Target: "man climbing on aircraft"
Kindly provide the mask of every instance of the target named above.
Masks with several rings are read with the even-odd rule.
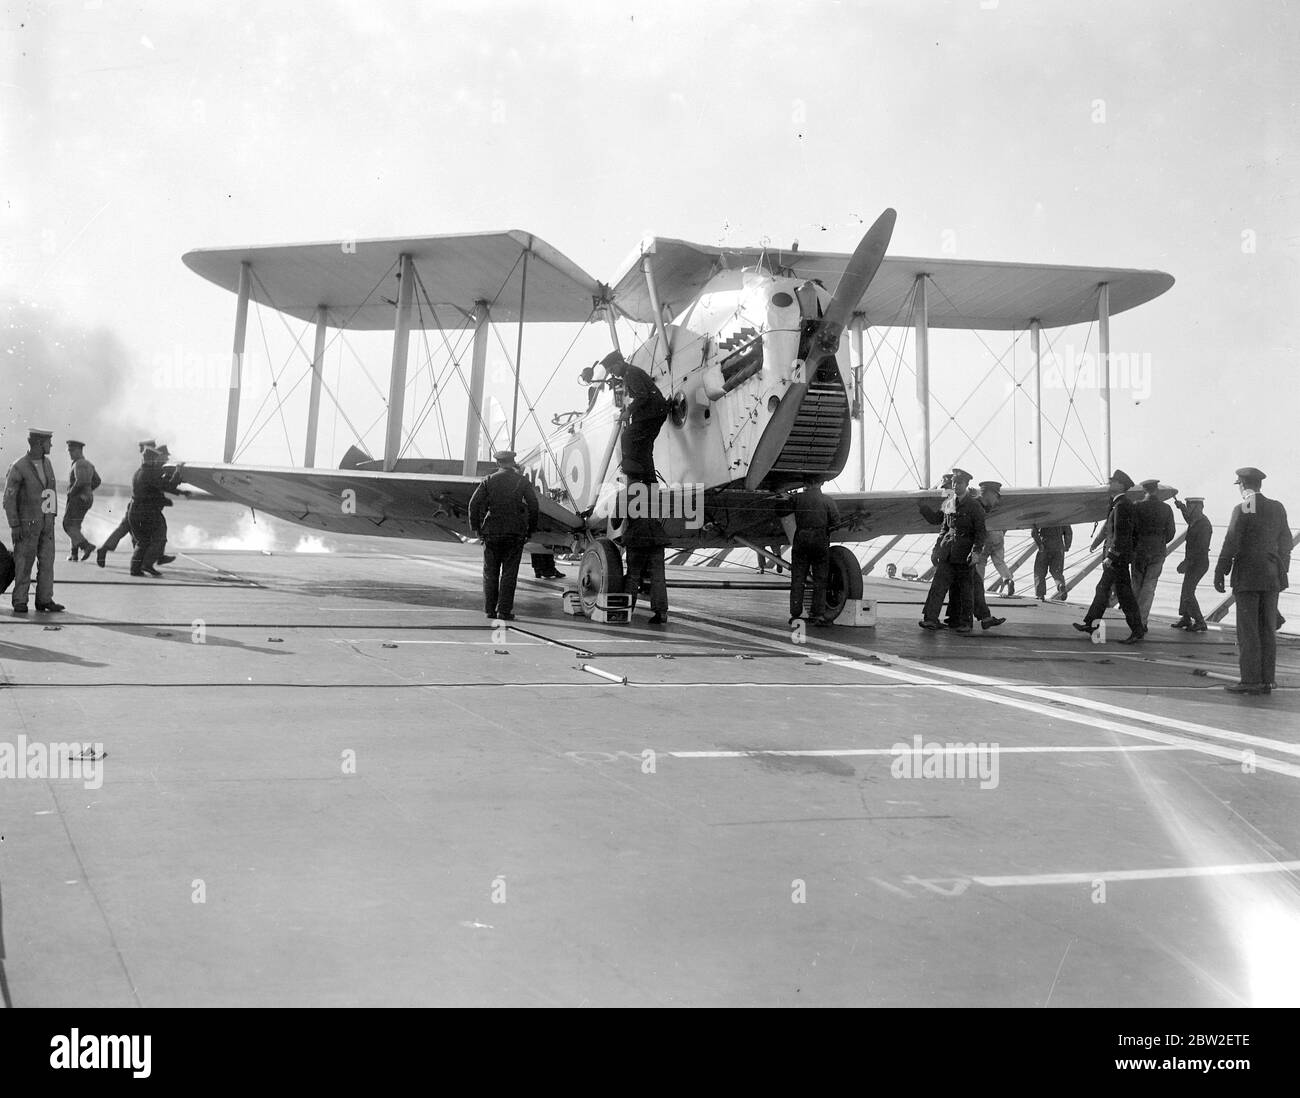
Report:
[[[483,578],[485,613],[488,619],[514,620],[513,607],[518,571],[524,545],[537,528],[539,511],[538,498],[530,482],[517,471],[514,451],[502,450],[493,455],[499,468],[482,482],[470,498],[469,519],[472,531],[482,539],[484,548]]]
[[[657,479],[653,454],[655,441],[669,413],[669,404],[648,373],[644,370],[627,362],[619,351],[613,351],[600,362],[608,375],[621,381],[626,398],[621,413],[622,433],[622,468],[629,479],[639,479],[652,486]]]

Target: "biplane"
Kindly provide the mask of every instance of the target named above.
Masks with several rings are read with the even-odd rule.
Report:
[[[583,324],[601,316],[618,351],[618,318],[645,334],[626,358],[652,375],[672,410],[654,446],[666,533],[679,550],[746,546],[762,553],[789,543],[777,513],[780,494],[833,479],[846,467],[862,384],[861,333],[868,325],[893,323],[910,295],[919,294],[918,389],[924,382],[922,323],[928,328],[1015,329],[1063,326],[1096,317],[1100,298],[1103,321],[1165,293],[1174,278],[1158,271],[885,256],[896,218],[892,208],[877,218],[852,254],[702,245],[659,237],[644,239],[611,283],[600,282],[532,233],[516,231],[192,251],[183,257],[188,268],[238,296],[224,463],[183,465],[182,479],[215,495],[317,530],[445,542],[469,538],[468,501],[480,481],[487,329],[490,321]],[[250,467],[233,464],[247,305],[251,300],[317,325],[306,465],[313,464],[325,332],[331,327],[394,331],[384,456],[377,459],[353,447],[339,469]],[[577,585],[588,612],[602,592],[622,589],[620,428],[623,393],[616,381],[584,372],[578,409],[554,418],[552,430],[518,460],[538,489],[542,513],[532,549],[581,554]],[[401,457],[409,332],[419,328],[472,328],[474,334],[463,461]],[[931,531],[942,493],[931,484],[927,444],[918,490],[833,492],[844,523],[834,534],[828,617],[862,592],[862,565],[845,543]],[[1109,502],[1106,486],[1008,488],[989,522],[996,529],[1090,522],[1106,516]],[[926,302],[926,283],[942,279],[943,298]],[[850,338],[858,340],[857,366],[851,361]]]

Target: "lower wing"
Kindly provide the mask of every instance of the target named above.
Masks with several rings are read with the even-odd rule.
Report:
[[[776,495],[741,489],[726,489],[706,493],[697,530],[680,521],[664,523],[674,546],[723,547],[743,541],[771,546],[787,541],[776,512]],[[854,543],[890,535],[936,533],[943,496],[939,491],[883,492],[825,493],[826,498],[835,502],[842,524],[831,533],[831,541]],[[988,528],[995,530],[1027,529],[1033,526],[1073,525],[1103,520],[1109,511],[1110,495],[1106,486],[1004,489],[998,506],[986,518]],[[1170,499],[1177,490],[1162,486],[1159,498]],[[1141,498],[1142,493],[1135,488],[1133,498]]]
[[[354,470],[287,469],[186,463],[178,467],[180,479],[219,498],[239,503],[282,519],[319,530],[351,535],[366,535],[460,543],[472,535],[468,519],[470,498],[482,479],[476,477]],[[538,536],[556,535],[558,544],[567,544],[571,534],[582,529],[582,520],[570,510],[547,498],[539,498]]]

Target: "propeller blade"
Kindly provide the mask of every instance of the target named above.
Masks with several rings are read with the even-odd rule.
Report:
[[[849,261],[835,291],[831,302],[813,335],[814,343],[827,351],[837,347],[844,327],[869,286],[886,254],[897,216],[894,208],[887,208],[877,219],[864,236]]]

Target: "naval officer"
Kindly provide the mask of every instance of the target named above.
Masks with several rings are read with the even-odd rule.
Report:
[[[1141,641],[1146,632],[1132,587],[1129,571],[1136,547],[1134,505],[1126,493],[1135,483],[1122,469],[1115,469],[1109,479],[1110,508],[1103,530],[1092,544],[1093,549],[1104,541],[1106,553],[1101,576],[1092,601],[1082,623],[1071,623],[1078,630],[1092,634],[1097,628],[1095,622],[1103,617],[1112,593],[1116,594],[1131,634],[1118,643],[1131,644]]]
[[[502,450],[493,455],[499,467],[480,484],[470,500],[469,517],[472,531],[482,539],[484,547],[483,579],[485,614],[489,619],[514,620],[513,607],[518,571],[524,545],[537,528],[539,511],[538,498],[530,482],[517,471],[514,451]]]
[[[940,536],[933,555],[935,570],[924,607],[920,627],[931,631],[943,628],[937,613],[947,595],[957,606],[952,619],[957,622],[955,632],[968,636],[973,630],[973,564],[985,544],[986,536],[985,511],[978,499],[967,493],[972,479],[970,472],[955,467],[949,476],[953,494],[944,501]]]
[[[1230,574],[1237,605],[1236,623],[1241,681],[1224,687],[1227,692],[1252,695],[1269,693],[1274,683],[1279,592],[1287,588],[1292,537],[1284,505],[1263,496],[1261,489],[1265,474],[1252,466],[1235,471],[1243,501],[1234,508],[1215,571],[1214,586],[1219,593],[1225,593],[1225,578]]]
[[[1209,551],[1212,538],[1212,524],[1204,514],[1204,497],[1188,497],[1185,501],[1175,498],[1175,503],[1187,522],[1184,559],[1176,568],[1183,577],[1179,609],[1180,618],[1170,627],[1185,629],[1191,632],[1206,632],[1208,628],[1196,595],[1197,587],[1209,568]]]
[[[4,506],[12,537],[15,574],[12,601],[14,614],[28,614],[28,598],[33,565],[36,569],[36,611],[41,612],[57,612],[66,609],[53,599],[55,544],[55,518],[57,514],[57,484],[52,465],[48,457],[52,447],[52,431],[29,428],[28,438],[29,452],[13,463],[8,472],[4,494]]]
[[[1167,545],[1176,536],[1176,526],[1172,508],[1158,498],[1159,479],[1151,478],[1140,482],[1146,496],[1134,506],[1136,544],[1132,572],[1132,582],[1144,629],[1148,626],[1150,611],[1167,552]]]

